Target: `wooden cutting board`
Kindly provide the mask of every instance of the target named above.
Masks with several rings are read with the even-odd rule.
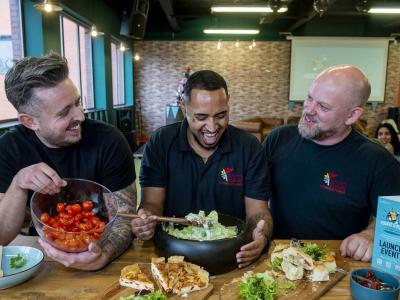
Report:
[[[132,288],[124,287],[119,284],[119,279],[118,279],[102,292],[95,296],[92,300],[117,300],[121,297],[126,297],[138,293],[138,291]],[[173,300],[180,300],[184,299],[191,300],[200,300],[207,299],[213,288],[213,284],[209,284],[208,287],[202,290],[196,291],[189,293],[187,297],[183,298],[178,295],[166,294],[167,298]],[[153,282],[157,290],[157,285],[153,278],[151,274],[151,265],[148,263],[138,263],[141,269]]]
[[[325,282],[314,282],[303,280],[291,281],[296,287],[294,291],[290,291],[287,295],[279,297],[276,300],[287,300],[291,299],[302,300],[311,300],[318,299],[341,280],[346,274],[339,272],[330,274],[330,280]],[[239,300],[238,288],[240,283],[240,278],[235,278],[233,281],[226,284],[220,289],[220,300]],[[254,268],[253,273],[262,272],[272,269],[269,264],[270,258],[270,252],[265,260],[262,261]],[[338,268],[348,271],[348,264],[340,254],[341,253],[336,253],[335,259]],[[270,250],[274,250],[275,244],[271,244]]]

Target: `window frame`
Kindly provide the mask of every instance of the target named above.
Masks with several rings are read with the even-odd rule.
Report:
[[[80,26],[86,31],[83,33],[88,34],[89,32],[90,42],[90,48],[91,62],[90,60],[91,68],[91,77],[92,77],[91,81],[92,85],[91,89],[93,102],[91,107],[85,107],[83,101],[83,96],[81,102],[83,108],[85,112],[93,111],[97,109],[95,94],[95,76],[93,45],[93,38],[90,34],[91,25],[89,23],[82,20],[75,16],[63,12],[59,14],[60,30],[61,54],[65,57],[64,32],[64,26],[63,17],[74,23],[78,26],[77,31],[78,56],[79,76],[79,86],[77,86],[80,92],[81,97],[82,95],[82,72],[81,65],[82,61],[81,54],[81,45]]]
[[[120,44],[121,46],[122,41],[114,37],[111,37],[110,44],[110,51],[112,75],[112,100],[113,108],[118,108],[122,107],[129,106],[129,104],[127,104],[126,93],[125,91],[127,82],[126,83],[125,56],[125,51],[123,51],[119,50]],[[115,45],[116,50],[117,58],[116,56],[117,63],[116,67],[119,67],[118,58],[118,53],[122,54],[121,55],[122,62],[121,63],[122,72],[122,76],[120,76],[119,69],[116,70],[117,80],[117,82],[121,82],[120,77],[122,77],[123,86],[122,87],[118,86],[117,89],[117,96],[121,96],[121,91],[122,93],[122,102],[120,98],[115,103],[114,94],[114,73],[113,68],[114,70],[113,57],[113,51],[112,47],[114,43]]]
[[[14,1],[18,4],[18,13],[19,21],[18,19],[19,31],[18,36],[21,49],[20,48],[20,53],[21,57],[12,57],[12,60],[25,58],[24,57],[26,56],[25,49],[25,37],[24,22],[23,5],[22,0],[5,0],[8,1],[11,7],[11,2]],[[14,118],[9,117],[11,118],[0,119],[0,128],[5,128],[19,123],[18,118],[18,113],[17,111],[17,116]],[[11,33],[11,40],[12,46],[13,48],[13,42],[12,44],[13,36],[12,31]],[[10,22],[12,17],[10,14]],[[7,99],[6,97],[6,101],[8,101]]]

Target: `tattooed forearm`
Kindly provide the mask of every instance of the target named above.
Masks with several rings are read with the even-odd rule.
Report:
[[[272,217],[269,211],[265,211],[267,212],[261,212],[253,215],[248,219],[249,227],[252,232],[257,225],[257,224],[260,220],[264,220],[265,221],[264,228],[264,233],[267,237],[268,241],[270,241],[272,237],[273,226],[273,222]]]
[[[132,231],[131,230],[130,219],[125,218],[117,216],[112,226],[110,234],[106,240],[103,240],[101,246],[103,251],[108,254],[109,258],[109,262],[113,260],[122,254],[131,244],[133,237]],[[124,189],[114,193],[113,194],[117,203],[119,212],[130,213],[136,213],[136,191],[134,183],[133,183]]]

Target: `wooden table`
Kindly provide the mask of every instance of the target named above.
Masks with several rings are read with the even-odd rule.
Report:
[[[26,282],[17,286],[4,290],[0,290],[0,299],[19,299],[39,300],[72,299],[76,300],[91,299],[117,281],[118,281],[121,269],[126,265],[138,262],[150,262],[155,253],[153,243],[149,242],[144,243],[134,242],[132,246],[119,258],[102,270],[94,272],[82,271],[69,269],[56,262],[52,261],[46,257],[45,261],[39,271],[33,278]],[[223,284],[231,281],[233,278],[242,276],[243,272],[254,268],[254,265],[247,268],[212,277],[211,281],[214,286],[213,291],[209,299],[214,300],[219,299],[219,291]],[[330,300],[338,300],[351,299],[349,287],[349,275],[348,275],[323,296],[321,299]],[[37,241],[37,237],[18,236],[11,244],[14,245],[22,245],[31,246],[41,249]],[[348,260],[350,269],[366,267],[371,264]],[[333,250],[338,251],[340,241],[323,241],[322,243],[327,245]],[[259,259],[266,259],[265,255]]]

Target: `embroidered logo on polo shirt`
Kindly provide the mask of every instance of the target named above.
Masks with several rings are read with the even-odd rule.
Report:
[[[234,168],[230,168],[226,167],[227,168],[222,168],[220,172],[220,179],[222,179],[223,180],[218,182],[221,184],[227,185],[242,186],[243,184],[243,179],[242,174],[234,174]]]
[[[324,174],[323,180],[323,184],[321,184],[321,187],[324,189],[332,191],[339,193],[344,194],[346,193],[346,189],[347,183],[339,180],[337,178],[339,175],[332,172],[326,172],[328,173]]]

